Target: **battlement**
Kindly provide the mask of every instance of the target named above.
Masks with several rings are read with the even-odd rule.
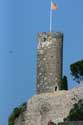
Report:
[[[37,93],[50,92],[54,92],[52,91],[59,90],[60,88],[60,83],[62,75],[62,65],[63,49],[63,33],[59,32],[47,32],[49,33],[44,32],[42,33],[38,33],[38,44],[37,49],[38,47],[37,52]]]
[[[48,36],[46,37],[58,38],[62,38],[63,37],[63,33],[61,32],[41,32],[37,34],[39,35],[37,36],[41,37]]]
[[[63,44],[62,46],[63,42],[63,33],[58,32],[54,33],[55,32],[51,33],[52,32],[44,33],[46,32],[42,33],[39,33],[38,36],[38,51],[40,49],[41,51],[42,48],[45,49],[53,46],[59,47],[61,46],[62,48]],[[57,43],[57,41],[58,41],[58,42]],[[52,45],[52,46],[51,46],[51,45]]]

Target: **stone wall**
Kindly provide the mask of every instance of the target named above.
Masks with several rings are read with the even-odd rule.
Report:
[[[73,104],[77,103],[80,98],[80,91],[81,89],[83,90],[83,89],[83,88],[76,88],[75,89],[68,91],[59,91],[52,93],[48,93],[40,94],[36,95],[30,99],[27,103],[27,109],[25,113],[21,114],[19,118],[16,120],[16,124],[14,125],[48,125],[48,121],[51,120],[55,123],[59,123],[64,121],[64,117],[65,119],[69,114],[70,110],[73,108]],[[83,91],[82,91],[81,92],[83,98]]]
[[[59,32],[55,33],[51,32],[52,33],[39,33],[38,36],[38,47],[37,52],[38,50],[37,57],[37,91],[38,95],[40,93],[46,93],[55,91],[60,89],[60,86],[62,74],[62,63],[63,51],[62,53],[63,49],[63,34]]]

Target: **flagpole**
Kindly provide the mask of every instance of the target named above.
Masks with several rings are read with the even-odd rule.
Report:
[[[52,0],[51,1],[50,12],[50,33],[52,30]]]

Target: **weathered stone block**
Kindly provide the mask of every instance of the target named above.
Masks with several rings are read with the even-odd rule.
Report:
[[[62,66],[63,50],[63,33],[59,32],[50,32],[52,33],[48,32],[50,33],[39,33],[38,36],[37,58],[37,92],[38,94],[42,93],[55,92],[53,91],[58,90],[60,89],[60,85],[62,76]]]

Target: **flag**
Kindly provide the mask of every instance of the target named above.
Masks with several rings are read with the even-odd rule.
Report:
[[[58,6],[54,3],[52,1],[51,6],[52,11],[53,10],[57,10],[58,8]]]

